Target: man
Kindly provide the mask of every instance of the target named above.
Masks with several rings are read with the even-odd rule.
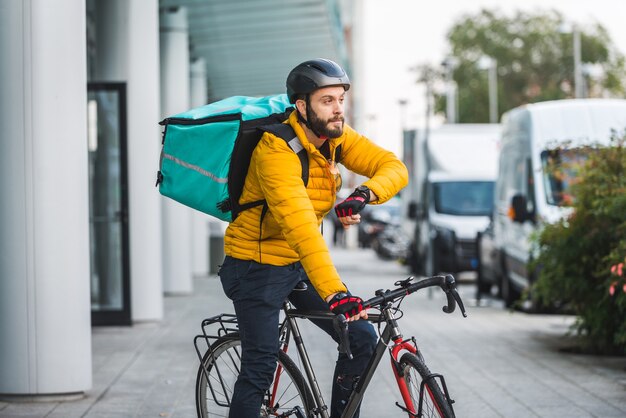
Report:
[[[341,354],[336,364],[331,403],[331,418],[338,418],[343,410],[354,384],[366,366],[375,346],[376,334],[370,322],[356,320],[367,317],[360,298],[350,295],[335,269],[320,229],[322,218],[334,207],[336,191],[341,187],[341,179],[336,164],[336,148],[341,144],[340,162],[349,169],[370,178],[334,209],[345,229],[361,221],[359,213],[367,203],[384,203],[407,184],[408,172],[394,154],[377,146],[344,123],[344,97],[350,86],[349,78],[339,65],[329,60],[315,59],[296,66],[287,77],[287,94],[296,109],[286,122],[292,127],[309,157],[309,179],[306,188],[302,179],[302,166],[299,159],[286,142],[270,133],[265,133],[253,153],[240,201],[244,203],[265,199],[268,206],[267,214],[261,218],[262,206],[243,211],[228,227],[225,236],[225,259],[219,273],[225,293],[233,301],[242,341],[242,370],[236,383],[229,416],[233,418],[258,418],[264,391],[270,386],[277,359],[279,311],[286,297],[298,308],[308,310],[328,309],[348,317],[352,360]],[[318,321],[318,325],[334,339],[338,339],[330,321]],[[307,292],[291,292],[301,280],[309,284]]]

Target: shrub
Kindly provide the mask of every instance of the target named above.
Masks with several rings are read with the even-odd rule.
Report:
[[[581,337],[586,350],[598,353],[613,354],[626,354],[626,256],[626,132],[620,135],[614,134],[608,147],[595,147],[582,166],[572,187],[573,198],[571,215],[554,224],[546,225],[535,238],[536,258],[531,264],[531,268],[539,267],[538,279],[533,287],[533,296],[541,303],[554,306],[565,303],[578,316],[574,328]]]

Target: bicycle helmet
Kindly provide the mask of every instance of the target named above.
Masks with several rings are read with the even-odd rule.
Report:
[[[343,86],[346,91],[350,89],[350,81],[346,73],[342,67],[333,61],[319,58],[303,62],[295,67],[288,75],[286,84],[288,97],[291,103],[295,103],[297,96],[303,94],[308,95],[319,88],[333,86]]]

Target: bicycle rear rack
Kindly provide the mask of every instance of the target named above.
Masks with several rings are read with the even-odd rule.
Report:
[[[204,340],[207,345],[207,349],[205,351],[210,349],[212,343],[226,334],[238,331],[237,317],[233,314],[222,313],[222,314],[212,317],[204,319],[201,324],[202,334],[200,335],[196,335],[194,339],[194,347],[201,363],[204,356],[200,350],[198,340]],[[219,326],[216,333],[210,334],[207,332],[207,328],[215,324],[219,324]]]
[[[215,366],[217,378],[210,379],[209,372],[203,362],[204,358],[208,352],[212,357],[214,353],[211,350],[212,344],[220,338],[230,333],[238,332],[237,319],[235,315],[224,313],[216,316],[204,319],[201,324],[202,334],[194,336],[194,345],[201,367],[214,400],[219,406],[230,407],[230,400],[227,394],[226,385],[213,356],[212,362]],[[218,392],[212,386],[218,382],[224,399],[218,399]],[[209,333],[206,329],[218,323],[216,331]],[[202,344],[198,341],[204,341],[207,348],[202,352],[199,346]]]

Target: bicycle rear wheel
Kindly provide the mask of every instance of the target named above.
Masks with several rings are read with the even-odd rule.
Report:
[[[455,418],[454,413],[447,398],[436,379],[432,377],[432,375],[427,367],[419,357],[411,353],[405,353],[400,360],[400,366],[403,373],[403,378],[406,384],[415,411],[417,413],[420,400],[421,383],[425,381],[422,398],[422,409],[420,418]],[[409,414],[409,417],[415,417],[415,415]]]
[[[239,374],[241,366],[241,341],[238,334],[234,333],[223,336],[214,343],[203,357],[202,362],[198,370],[196,382],[196,405],[198,417],[204,418],[223,417],[228,417],[235,382]],[[311,393],[301,373],[295,364],[286,353],[279,351],[279,355],[276,372],[271,386],[264,396],[260,417],[270,417],[279,416],[284,417],[305,418],[310,416],[314,403]]]

